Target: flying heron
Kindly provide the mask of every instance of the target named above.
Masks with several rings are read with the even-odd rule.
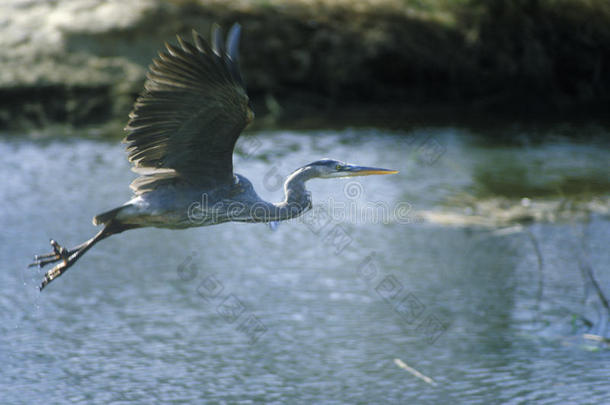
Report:
[[[253,120],[254,116],[239,69],[238,48],[240,25],[235,23],[230,30],[225,43],[219,25],[213,25],[210,44],[193,30],[194,45],[177,36],[179,47],[165,43],[167,52],[161,52],[149,68],[143,91],[136,101],[125,129],[128,159],[133,165],[132,170],[140,174],[130,185],[135,195],[132,199],[121,206],[93,217],[93,225],[103,225],[103,229],[90,239],[68,250],[51,238],[52,253],[35,256],[31,266],[42,266],[59,262],[45,274],[40,290],[61,275],[95,244],[112,235],[134,228],[153,227],[176,229],[217,224],[230,221],[265,223],[295,218],[310,209],[312,204],[311,195],[305,188],[305,182],[315,178],[333,178],[398,173],[394,170],[359,166],[332,159],[318,160],[297,169],[284,182],[285,199],[277,204],[260,199],[248,178],[233,172],[232,155],[236,141],[244,128]]]

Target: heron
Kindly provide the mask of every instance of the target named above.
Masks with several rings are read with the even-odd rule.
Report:
[[[69,250],[51,238],[52,253],[35,256],[30,266],[44,266],[56,263],[45,275],[39,289],[43,289],[67,270],[99,241],[128,230],[145,227],[180,229],[198,226],[206,226],[228,222],[269,223],[296,218],[312,208],[311,193],[305,189],[305,182],[318,178],[340,178],[358,176],[394,174],[396,170],[355,165],[332,159],[318,160],[296,169],[284,181],[284,200],[274,204],[260,198],[247,178],[233,171],[232,155],[238,137],[255,116],[240,71],[238,49],[241,26],[236,23],[231,27],[225,40],[220,25],[213,24],[209,41],[204,39],[196,30],[192,31],[193,42],[188,42],[177,35],[178,46],[165,43],[165,50],[160,52],[149,67],[142,92],[136,100],[125,128],[127,134],[123,140],[131,167],[139,176],[130,184],[134,197],[120,206],[95,216],[92,224],[104,227],[90,239]]]

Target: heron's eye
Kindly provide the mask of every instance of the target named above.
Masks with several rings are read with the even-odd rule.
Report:
[[[340,170],[344,167],[343,166],[338,164],[335,168],[337,169],[335,170]]]

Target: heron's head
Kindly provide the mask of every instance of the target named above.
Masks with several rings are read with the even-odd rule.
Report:
[[[311,163],[304,167],[304,169],[312,170],[315,174],[311,177],[326,178],[342,178],[360,176],[394,174],[399,172],[397,170],[393,170],[373,167],[359,166],[350,164],[340,161],[329,159],[323,159]]]

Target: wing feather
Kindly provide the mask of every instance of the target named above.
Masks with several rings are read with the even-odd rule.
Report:
[[[178,47],[165,43],[166,52],[160,52],[149,68],[143,92],[136,101],[126,128],[127,134],[124,140],[127,144],[128,158],[136,172],[146,173],[134,181],[131,186],[137,194],[145,193],[164,183],[178,179],[197,185],[209,186],[233,182],[232,154],[236,140],[253,115],[250,109],[238,65],[238,40],[240,29],[236,23],[230,30],[225,47],[219,25],[213,26],[211,45],[193,30],[194,45],[177,36]]]

